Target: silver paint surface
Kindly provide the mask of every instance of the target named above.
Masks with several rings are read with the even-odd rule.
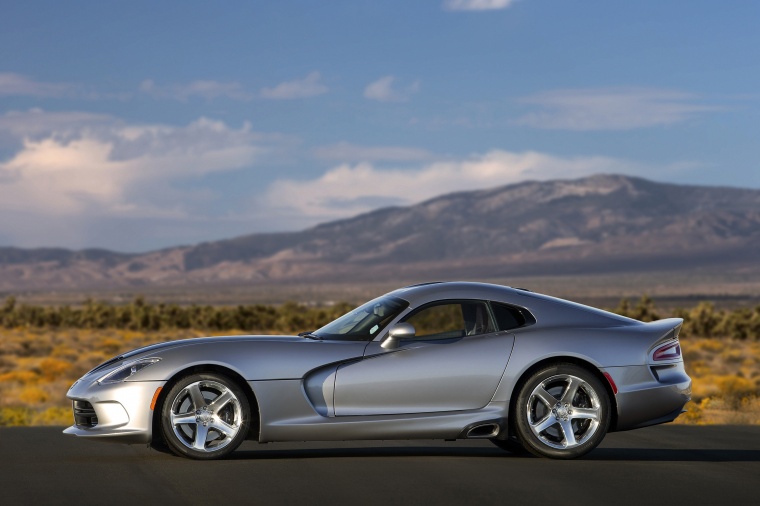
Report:
[[[535,317],[536,324],[504,332],[437,341],[402,340],[397,348],[383,349],[387,329],[369,342],[315,340],[292,336],[232,336],[183,340],[137,350],[107,367],[84,376],[67,392],[70,399],[90,401],[104,422],[88,430],[72,426],[65,433],[102,440],[146,442],[152,439],[153,412],[149,405],[157,388],[171,383],[194,368],[215,367],[240,381],[254,396],[259,418],[259,442],[313,440],[463,438],[471,426],[490,422],[500,426],[499,438],[505,437],[511,400],[516,396],[521,379],[541,364],[565,360],[583,364],[600,375],[608,372],[620,391],[611,398],[617,415],[616,431],[669,421],[676,417],[690,396],[691,382],[680,359],[652,364],[649,357],[654,347],[672,338],[672,331],[681,325],[680,318],[645,323],[548,296],[497,285],[457,282],[407,287],[389,293],[410,303],[386,329],[426,303],[442,300],[489,300],[524,308]],[[100,386],[96,380],[131,359],[159,356],[161,361],[142,370],[123,383]]]

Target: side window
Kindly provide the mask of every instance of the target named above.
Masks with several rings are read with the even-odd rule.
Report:
[[[485,303],[477,301],[465,301],[461,302],[448,302],[426,307],[414,313],[404,320],[415,327],[416,338],[423,339],[448,339],[494,332],[495,328]]]
[[[518,309],[501,303],[491,302],[493,313],[497,323],[498,329],[501,331],[513,329],[520,327],[526,324],[526,319]]]

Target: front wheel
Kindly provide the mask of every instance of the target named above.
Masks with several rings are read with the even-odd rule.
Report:
[[[235,382],[226,376],[218,374],[202,373],[184,377],[172,386],[165,398],[161,414],[161,423],[164,440],[171,451],[177,455],[197,459],[212,459],[219,458],[235,450],[247,436],[250,423],[250,408],[246,395]]]
[[[519,439],[524,448],[535,455],[559,459],[569,459],[579,457],[594,449],[603,439],[608,429],[610,421],[610,401],[605,387],[595,375],[586,369],[573,364],[562,363],[549,366],[536,372],[522,385],[517,400],[515,418],[515,424]]]

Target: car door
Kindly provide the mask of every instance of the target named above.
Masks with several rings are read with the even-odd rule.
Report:
[[[342,416],[441,412],[476,409],[485,406],[491,399],[505,370],[514,342],[514,336],[508,332],[497,331],[487,302],[473,300],[433,302],[411,312],[400,320],[414,325],[417,335],[412,339],[402,341],[395,350],[382,349],[380,341],[373,341],[366,347],[364,360],[341,365],[336,374],[334,394],[335,416]]]

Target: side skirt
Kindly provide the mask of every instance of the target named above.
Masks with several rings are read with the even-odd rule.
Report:
[[[475,410],[434,413],[361,416],[328,417],[318,414],[304,393],[301,380],[280,380],[276,381],[253,381],[249,383],[254,391],[260,407],[260,425],[259,442],[312,441],[433,439],[455,439],[465,437],[468,428],[497,420],[507,420],[507,402],[493,402],[482,408]]]

